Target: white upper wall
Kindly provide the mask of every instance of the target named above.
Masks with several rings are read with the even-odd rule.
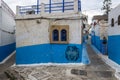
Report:
[[[100,39],[104,39],[102,38],[105,37],[107,38],[108,36],[108,22],[103,20],[101,20],[100,22],[99,20],[100,30]]]
[[[97,22],[99,21],[97,20],[93,20],[92,22],[93,26],[92,24],[92,31],[94,31],[96,36],[100,36],[99,31],[100,26],[99,25]],[[95,22],[96,24],[95,26],[94,24]]]
[[[82,29],[81,30],[82,25],[82,21],[80,19],[82,15],[83,14],[72,14],[68,13],[70,14],[63,14],[55,15],[57,14],[45,15],[41,17],[45,18],[44,17],[46,18],[44,19],[39,18],[42,16],[39,15],[31,15],[25,16],[27,15],[23,16],[17,16],[16,21],[16,41],[17,47],[27,46],[31,45],[42,44],[47,44],[45,43],[49,44],[50,43],[49,34],[50,36],[49,30],[51,25],[69,25],[69,43],[74,44],[81,44],[82,42],[82,33],[81,35]],[[37,18],[41,22],[40,24],[36,23]],[[63,19],[64,18],[66,19]]]
[[[118,5],[118,6],[111,10],[109,14],[108,25],[109,23],[108,34],[109,35],[120,35],[120,25],[118,25],[118,17],[120,14],[120,5]],[[114,20],[114,27],[111,27],[111,21],[112,17]]]
[[[94,31],[96,36],[100,36],[100,39],[103,39],[104,35],[107,39],[107,37],[108,33],[107,35],[108,26],[108,22],[104,21],[105,20],[100,20],[98,23],[98,20],[93,20],[92,31]],[[95,21],[96,25],[94,27],[94,23]]]
[[[1,45],[5,45],[10,44],[15,42],[15,35],[14,34],[6,33],[9,32],[13,33],[15,29],[15,22],[14,17],[10,16],[12,15],[7,12],[5,11],[7,10],[2,9],[2,25],[1,29],[4,30],[4,31],[2,31],[1,36]],[[7,32],[3,32],[5,31],[6,31]]]
[[[1,6],[1,2],[2,4],[1,0],[0,1],[0,8]]]
[[[3,5],[0,9],[0,46],[7,45],[8,44],[15,43],[15,34],[11,34],[14,32],[15,28],[15,24],[14,15],[10,12],[13,12],[11,10],[7,5],[7,4],[2,1],[2,5]]]

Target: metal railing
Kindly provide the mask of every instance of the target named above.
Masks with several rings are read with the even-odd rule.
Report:
[[[74,3],[72,2],[65,2],[63,6],[63,3],[52,3],[51,5],[49,4],[45,4],[45,12],[47,12],[51,13],[55,11],[59,11],[64,12],[68,10],[74,10]]]
[[[27,13],[35,14],[39,14],[41,9],[40,7],[42,6],[38,5],[40,6],[36,5],[33,5],[29,6],[19,6],[20,15],[21,14],[29,14]]]
[[[74,1],[75,0],[67,2],[51,3],[47,4],[43,4],[43,6],[41,5],[37,5],[23,6],[18,6],[19,11],[18,9],[19,12],[17,13],[22,14],[40,14],[42,12],[50,13],[57,12],[63,12],[70,11],[74,11],[74,5],[75,7]],[[78,0],[77,4],[78,2],[78,7],[77,7],[79,12],[80,10],[81,12],[81,1],[79,0]]]

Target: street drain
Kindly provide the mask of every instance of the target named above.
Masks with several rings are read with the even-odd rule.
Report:
[[[71,71],[71,75],[72,74],[78,75],[87,76],[87,72],[84,70],[72,69]]]
[[[113,73],[110,71],[95,71],[95,72],[98,77],[109,78],[113,77]]]

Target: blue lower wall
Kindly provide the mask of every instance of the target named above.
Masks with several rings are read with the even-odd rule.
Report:
[[[4,46],[0,46],[0,63],[2,61],[8,56],[15,50],[15,43],[11,43],[13,44],[9,44]]]
[[[38,45],[28,46],[22,47],[18,47],[16,50],[16,64],[25,64],[40,63],[46,63],[50,62],[55,63],[79,63],[81,62],[82,52],[82,45],[80,44],[42,44]]]
[[[91,38],[91,42],[101,53],[102,49],[102,39],[101,41],[99,36],[92,36]]]
[[[107,44],[103,44],[103,40],[100,39],[100,36],[92,36],[91,39],[92,46],[93,45],[103,54],[107,55],[108,53]]]
[[[101,41],[99,36],[95,36],[95,45],[98,50],[101,51]]]
[[[120,35],[116,35],[114,36],[109,36],[108,39],[108,52],[109,58],[116,62],[116,63],[120,64]]]

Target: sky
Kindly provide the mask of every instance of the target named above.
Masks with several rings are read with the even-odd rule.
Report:
[[[102,15],[103,14],[103,10],[102,12],[101,10],[103,3],[104,0],[81,0],[82,13],[88,16],[88,22],[91,23],[91,20],[94,15]],[[25,5],[32,5],[37,4],[37,0],[4,0],[15,13],[16,13],[16,8],[17,4],[18,6]],[[119,3],[120,5],[120,0],[112,0],[112,6],[111,7],[113,8],[117,6]],[[39,0],[41,4],[42,3],[46,3],[50,0]],[[52,1],[56,1],[58,0],[54,0]]]

